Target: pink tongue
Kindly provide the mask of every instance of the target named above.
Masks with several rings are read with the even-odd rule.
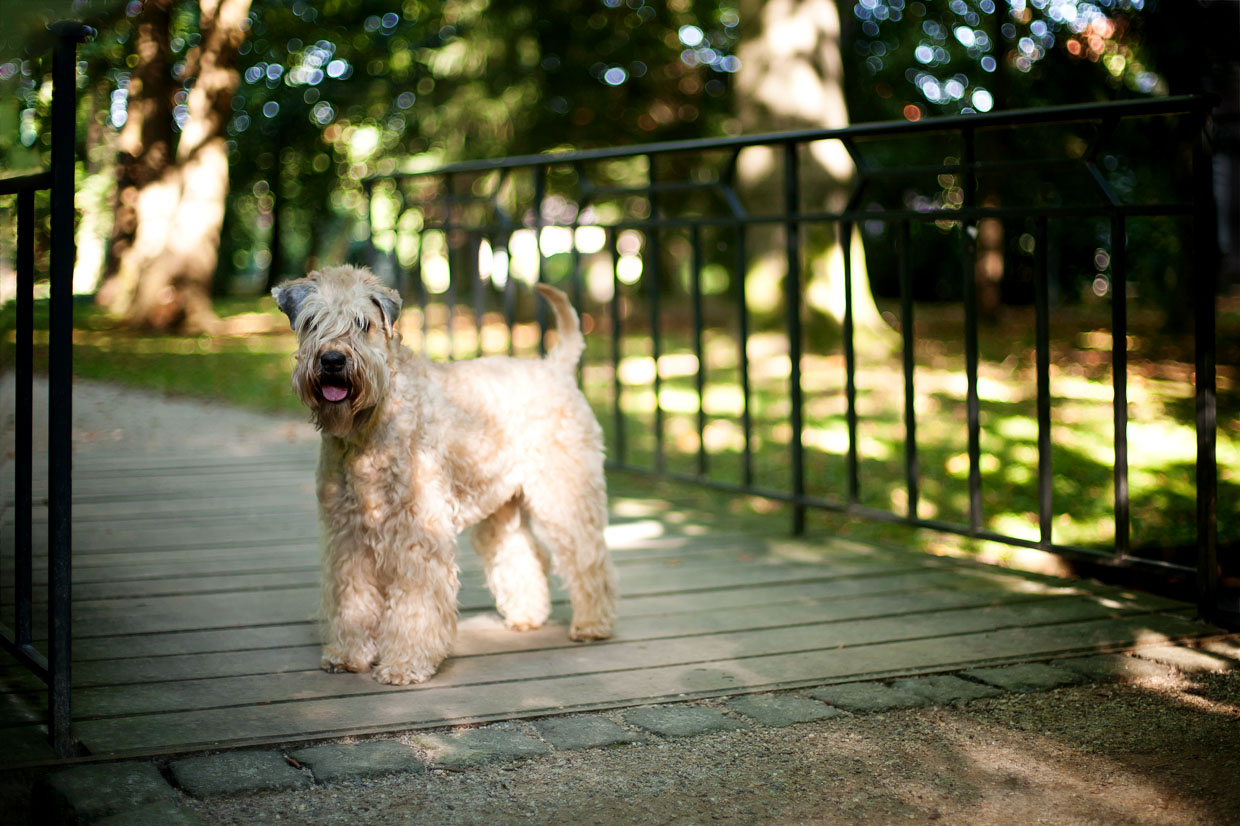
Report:
[[[331,402],[338,402],[344,400],[348,394],[347,388],[331,385],[323,385],[322,390],[322,394],[325,399]]]

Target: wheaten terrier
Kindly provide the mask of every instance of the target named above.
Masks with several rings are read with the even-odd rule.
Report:
[[[616,595],[615,576],[604,541],[607,513],[601,430],[576,382],[575,367],[585,347],[576,315],[563,293],[544,284],[537,287],[554,309],[560,342],[542,359],[487,358],[447,364],[431,362],[403,346],[395,323],[402,299],[363,268],[329,268],[279,286],[272,293],[300,339],[292,384],[323,435],[316,484],[324,552],[322,667],[329,671],[373,671],[378,682],[400,685],[427,680],[447,655],[455,637],[459,581],[453,553],[457,534],[473,526],[473,543],[484,562],[487,583],[509,628],[519,630],[539,628],[550,615],[546,557],[567,586],[573,611],[569,635],[574,640],[606,639],[611,633]]]

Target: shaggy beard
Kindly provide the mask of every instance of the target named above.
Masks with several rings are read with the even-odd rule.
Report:
[[[388,376],[385,370],[366,370],[363,362],[355,361],[353,373],[349,377],[351,391],[349,397],[340,402],[327,402],[320,396],[320,382],[312,369],[304,369],[303,365],[314,363],[312,359],[301,359],[293,375],[294,388],[303,403],[310,411],[312,423],[322,432],[340,438],[346,437],[369,418],[370,411],[376,406],[386,390]]]

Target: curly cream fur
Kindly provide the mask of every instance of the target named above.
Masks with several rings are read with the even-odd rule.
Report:
[[[394,324],[401,300],[364,269],[338,266],[282,285],[272,292],[300,338],[292,384],[323,435],[316,480],[325,557],[322,602],[325,670],[372,671],[379,682],[404,685],[429,679],[448,654],[455,635],[459,581],[454,556],[457,535],[475,525],[473,540],[484,562],[488,585],[508,626],[516,630],[539,628],[551,614],[546,561],[567,584],[572,608],[571,637],[577,641],[608,638],[615,618],[616,579],[603,538],[607,517],[601,431],[575,381],[575,367],[584,347],[575,313],[561,291],[538,285],[555,312],[561,341],[543,360],[496,357],[449,364],[432,363],[403,346]],[[334,403],[324,396],[325,354],[344,364],[334,381],[347,378],[349,397]]]

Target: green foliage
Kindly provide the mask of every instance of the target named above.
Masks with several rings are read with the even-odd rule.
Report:
[[[954,114],[1168,93],[1168,82],[1150,62],[1144,0],[1061,0],[951,0],[947,2],[920,2],[916,0],[859,0],[850,4],[853,14],[852,60],[850,109],[855,120],[918,119],[928,114]]]
[[[1235,61],[1234,32],[1239,19],[1236,4],[1163,3],[1133,0],[850,0],[844,49],[849,110],[854,122],[896,120],[1203,92],[1231,71],[1219,67]],[[1082,124],[978,134],[976,160],[1001,164],[1014,158],[1077,161],[1094,151],[1098,175],[1123,203],[1192,201],[1192,125],[1152,119],[1121,125],[1112,135]],[[1191,260],[1182,239],[1192,230],[1186,222],[1150,219],[1130,222],[1126,240],[1130,255],[1126,280],[1145,306],[1167,309],[1166,323],[1182,327],[1187,321],[1178,308],[1190,305]],[[1053,300],[1068,304],[1093,301],[1092,291],[1106,295],[1113,272],[1092,262],[1105,262],[1116,245],[1106,221],[1052,221],[1050,247]],[[1009,168],[977,176],[976,202],[1003,204],[1105,203],[1107,199],[1081,165]],[[962,267],[958,239],[946,230],[923,234],[918,247],[939,266],[919,280],[921,298],[959,299]],[[1021,305],[1032,301],[1032,222],[1010,222],[1003,228],[1003,300]],[[942,176],[939,186],[900,178],[866,194],[874,208],[958,205],[963,196],[957,176]],[[861,146],[872,166],[952,163],[962,159],[960,142],[920,136],[915,140]],[[873,289],[880,296],[896,296],[894,251],[889,232],[878,224],[863,228]],[[1183,60],[1170,59],[1172,44],[1178,44]]]
[[[233,147],[233,196],[226,260],[239,270],[265,271],[271,254],[279,276],[299,272],[307,258],[341,260],[351,253],[350,221],[364,218],[363,178],[404,168],[422,168],[456,160],[719,132],[729,114],[727,62],[736,18],[724,5],[698,0],[649,5],[602,0],[568,0],[535,6],[510,0],[480,2],[406,3],[397,10],[385,3],[340,0],[318,10],[305,3],[257,3],[239,67],[244,77],[229,129]],[[681,26],[694,26],[703,39],[695,52],[677,38]],[[282,245],[271,248],[271,227],[278,216]],[[696,56],[710,45],[709,63]]]

